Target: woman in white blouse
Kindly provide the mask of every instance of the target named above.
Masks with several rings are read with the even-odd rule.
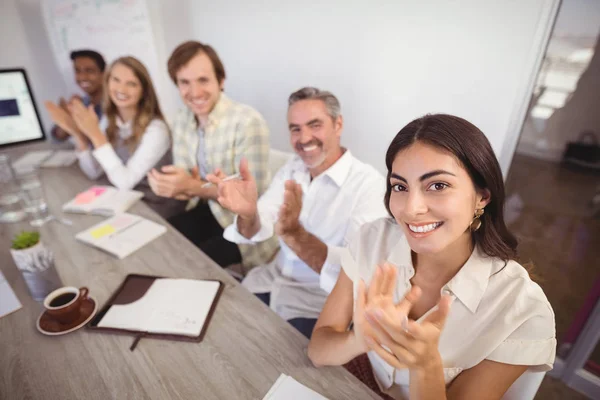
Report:
[[[531,280],[527,271],[517,261],[517,240],[508,230],[503,220],[504,186],[501,171],[490,144],[482,132],[468,121],[449,115],[427,115],[408,124],[393,139],[386,156],[388,175],[385,203],[392,218],[382,219],[363,226],[357,236],[349,241],[348,251],[342,259],[342,270],[315,327],[309,347],[309,356],[315,365],[342,365],[367,352],[376,381],[383,392],[396,399],[500,399],[506,391],[526,370],[545,371],[552,368],[556,347],[554,313],[541,288]]]
[[[149,73],[143,64],[133,57],[122,57],[113,62],[105,74],[105,89],[103,107],[103,118],[99,121],[92,108],[84,106],[77,98],[71,102],[66,110],[50,102],[45,102],[54,122],[74,137],[81,170],[91,179],[96,179],[105,174],[112,185],[120,189],[135,189],[143,191],[147,202],[164,216],[171,214],[174,202],[154,196],[147,183],[146,176],[151,169],[170,164],[171,156],[170,152],[171,144],[169,129],[164,119]]]

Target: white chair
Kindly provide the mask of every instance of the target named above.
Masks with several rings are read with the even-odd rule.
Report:
[[[503,400],[533,400],[541,384],[546,372],[535,372],[527,370],[524,374],[519,377],[511,386],[501,399]]]
[[[282,151],[271,148],[269,155],[269,167],[271,175],[271,178],[273,178],[279,169],[293,157],[294,153],[290,152]]]

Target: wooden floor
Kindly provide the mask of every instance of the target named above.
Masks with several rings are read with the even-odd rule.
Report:
[[[511,230],[520,240],[519,252],[523,262],[533,261],[536,279],[546,294],[555,312],[558,343],[559,347],[575,315],[584,302],[585,297],[600,272],[600,218],[594,216],[590,202],[600,182],[600,175],[563,167],[556,164],[516,154],[506,182],[508,203],[507,218]],[[536,399],[586,399],[586,397],[574,391],[558,380],[546,377]],[[600,346],[590,358],[600,364]]]

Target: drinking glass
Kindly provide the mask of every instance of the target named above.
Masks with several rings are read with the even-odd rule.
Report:
[[[23,207],[23,201],[21,193],[21,189],[15,177],[8,155],[0,154],[0,223],[10,223],[22,221],[27,215]]]
[[[24,172],[20,172],[16,177],[21,189],[25,211],[30,215],[30,223],[32,226],[39,227],[51,219],[45,198],[42,184],[39,178],[39,171],[34,169]]]

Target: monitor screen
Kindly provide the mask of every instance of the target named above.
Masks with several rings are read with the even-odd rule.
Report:
[[[25,73],[24,69],[0,69],[0,147],[34,141],[45,140],[45,136],[39,116],[35,105],[34,98]]]

